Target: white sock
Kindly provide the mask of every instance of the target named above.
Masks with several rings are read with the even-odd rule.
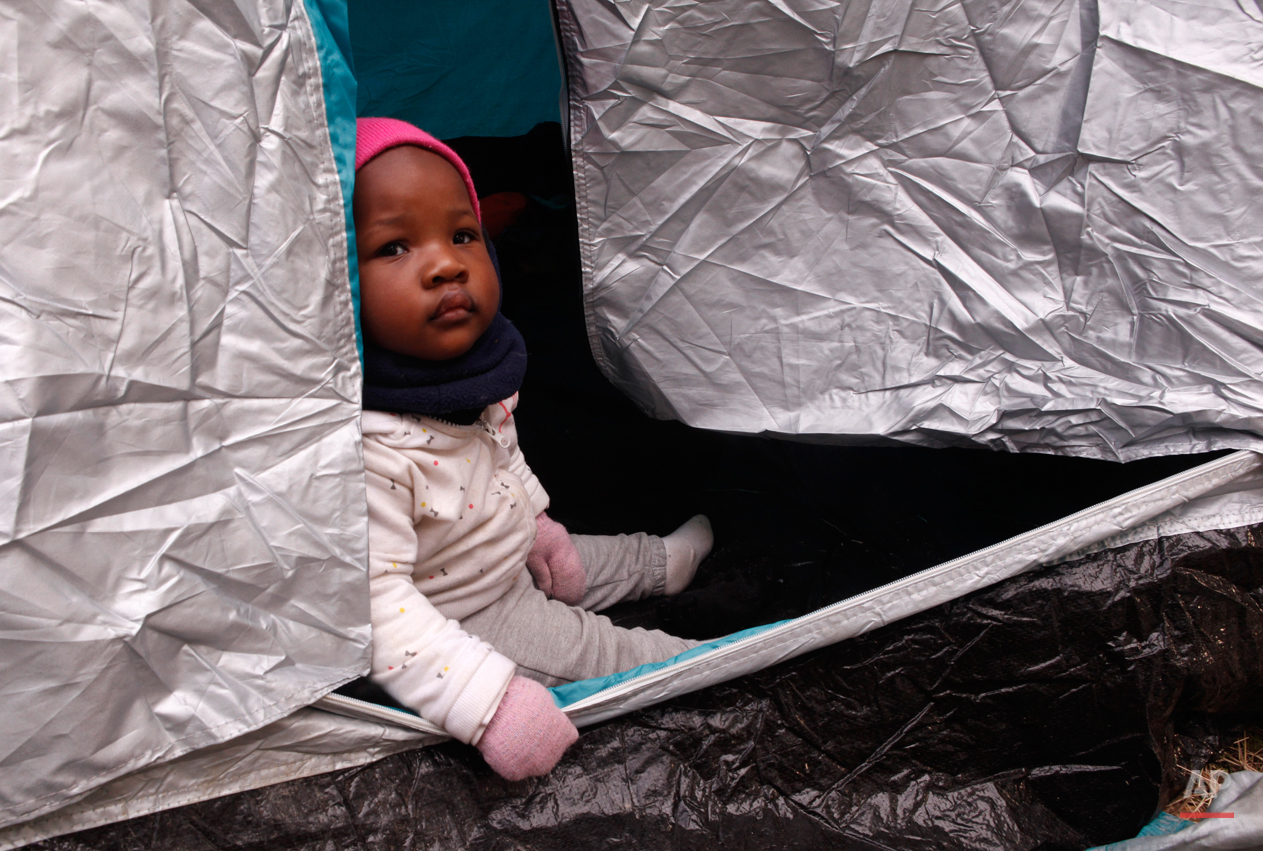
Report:
[[[713,544],[713,535],[710,522],[705,515],[696,515],[664,539],[667,555],[665,590],[665,595],[677,594],[686,589],[693,579],[699,564],[709,553]]]

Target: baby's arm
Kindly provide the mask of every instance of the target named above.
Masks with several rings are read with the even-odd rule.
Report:
[[[372,679],[402,703],[443,728],[455,738],[472,745],[479,740],[516,670],[513,662],[461,629],[457,622],[443,617],[414,585],[412,573],[416,559],[424,557],[414,524],[413,465],[398,453],[371,440],[364,441],[369,513],[369,584],[373,633]]]
[[[512,662],[481,641],[460,629],[458,622],[444,618],[413,586],[409,578],[386,572],[370,579],[371,619],[373,626],[372,679],[401,703],[444,728],[454,738],[475,745],[488,725],[516,669]]]
[[[399,701],[445,729],[453,737],[477,747],[493,770],[512,781],[548,773],[579,733],[542,686],[515,675],[515,664],[438,612],[412,582],[413,563],[429,554],[417,536],[413,500],[419,480],[414,479],[416,468],[398,453],[369,439],[364,442],[370,525],[370,594],[373,635],[372,679]]]

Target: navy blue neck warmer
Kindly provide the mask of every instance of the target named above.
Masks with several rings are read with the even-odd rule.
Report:
[[[512,396],[520,387],[526,368],[527,355],[524,340],[510,321],[497,311],[489,327],[462,356],[443,361],[426,360],[384,349],[366,338],[364,342],[364,383],[363,406],[368,410],[430,415],[462,424],[471,424],[485,407]],[[502,279],[494,246],[484,230],[484,239],[502,290]]]
[[[439,416],[474,409],[479,410],[513,395],[520,387],[526,368],[527,355],[524,340],[510,321],[497,311],[490,326],[465,354],[446,361],[431,361],[389,351],[366,339],[364,343],[364,409]]]

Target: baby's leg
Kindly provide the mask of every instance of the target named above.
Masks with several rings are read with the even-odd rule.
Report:
[[[679,593],[690,583],[699,563],[710,551],[712,539],[709,521],[700,515],[691,519],[665,539],[641,533],[612,536],[570,535],[585,569],[587,578],[585,594],[579,605],[591,611],[599,611],[618,602],[636,600],[650,596]]]
[[[570,535],[584,567],[586,574],[586,588],[579,606],[590,611],[599,611],[619,602],[637,600],[665,593],[667,553],[663,539],[643,533],[628,535],[606,536]]]
[[[650,662],[663,661],[696,646],[701,642],[679,638],[658,630],[626,629],[616,626],[606,617],[547,598],[533,583],[528,573],[524,570],[508,593],[487,607],[461,621],[462,629],[488,642],[498,651],[517,663],[519,672],[548,686],[615,673]]]

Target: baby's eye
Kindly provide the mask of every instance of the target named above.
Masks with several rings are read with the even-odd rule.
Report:
[[[471,231],[463,230],[457,232],[453,239],[454,244],[461,245],[468,244],[476,241],[478,236]]]
[[[386,257],[399,255],[405,253],[405,248],[401,242],[397,241],[392,241],[384,245],[376,252],[378,256]]]

